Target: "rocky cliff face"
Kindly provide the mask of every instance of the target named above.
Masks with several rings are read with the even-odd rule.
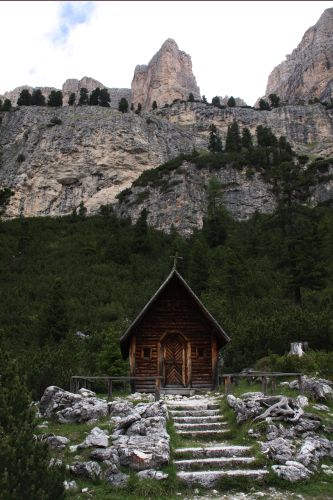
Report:
[[[260,111],[253,109],[236,107],[223,109],[202,103],[176,103],[169,107],[158,110],[156,115],[165,119],[172,123],[187,127],[196,137],[208,140],[210,124],[215,124],[221,135],[224,145],[228,127],[235,119],[241,128],[248,127],[254,136],[257,125],[269,127],[277,137],[284,135],[298,153],[316,155],[333,155],[333,110],[327,110],[323,105],[319,104],[304,106],[283,106],[267,111]]]
[[[65,107],[56,109],[24,107],[3,114],[3,119],[0,128],[0,188],[9,187],[14,193],[7,208],[6,217],[53,215],[70,214],[82,201],[91,214],[102,205],[113,202],[117,193],[130,185],[143,170],[157,166],[183,152],[191,152],[195,145],[193,136],[190,132],[156,117],[150,117],[144,113],[140,117],[134,113],[123,114],[108,108],[84,106],[79,108]]]
[[[266,96],[272,93],[277,93],[283,100],[293,103],[303,100],[307,101],[312,98],[316,97],[322,100],[326,100],[330,101],[333,88],[333,7],[325,10],[316,24],[308,29],[304,35],[302,40],[296,49],[291,54],[287,56],[286,60],[276,67],[269,76],[266,91]]]
[[[69,79],[64,83],[62,87],[63,97],[63,104],[64,106],[68,105],[68,100],[72,92],[76,95],[76,103],[78,103],[80,95],[80,90],[85,87],[89,93],[98,87],[101,89],[106,88],[108,89],[111,100],[110,107],[114,109],[118,109],[118,105],[121,98],[123,97],[127,99],[130,104],[131,100],[131,90],[125,88],[121,89],[117,88],[108,88],[98,81],[92,78],[88,77],[84,77],[80,80],[74,79]]]
[[[67,106],[70,95],[74,93],[76,97],[76,103],[78,103],[80,95],[80,90],[85,87],[89,93],[98,87],[101,88],[107,88],[111,99],[110,107],[114,109],[118,109],[118,105],[121,98],[124,97],[131,103],[131,89],[125,88],[108,88],[100,82],[90,77],[85,76],[81,80],[75,79],[67,79],[62,87],[63,99],[63,106]],[[7,92],[2,96],[0,96],[1,100],[9,99],[14,107],[17,105],[17,101],[23,89],[28,89],[31,95],[34,89],[40,89],[45,98],[46,102],[52,90],[60,90],[53,87],[32,87],[27,85],[23,85],[14,89],[14,90]]]
[[[132,113],[122,114],[109,108],[101,108],[96,106],[66,107],[55,109],[44,107],[22,107],[2,114],[3,119],[0,128],[0,188],[8,187],[15,191],[6,210],[6,217],[52,215],[69,214],[83,202],[90,213],[94,213],[102,205],[114,202],[117,194],[130,186],[144,170],[156,167],[182,153],[191,153],[193,149],[207,149],[210,124],[215,124],[220,131],[224,145],[228,126],[236,119],[242,129],[245,125],[255,134],[256,127],[260,124],[270,127],[277,136],[284,134],[298,152],[315,156],[322,154],[333,155],[333,112],[320,104],[308,106],[285,106],[269,111],[260,112],[249,108],[230,108],[222,109],[202,103],[178,102],[171,106],[149,113],[143,112],[139,115]],[[175,183],[175,192],[169,190],[167,198],[163,192],[164,208],[158,204],[152,209],[151,222],[158,227],[168,227],[165,221],[180,207],[188,204],[194,214],[185,216],[185,223],[178,211],[173,219],[179,219],[176,224],[185,235],[192,226],[201,224],[203,213],[203,185],[208,174],[196,173],[188,166],[189,179],[181,182],[192,193],[189,202]],[[231,187],[225,194],[232,212],[238,218],[247,217],[256,210],[271,210],[274,204],[267,190],[260,179],[247,178],[245,173],[226,170],[221,175],[220,182]],[[322,192],[322,201],[331,197],[330,187],[327,193]],[[133,205],[133,219],[138,213]]]
[[[179,50],[175,40],[169,39],[164,42],[161,48],[150,61],[148,65],[139,65],[136,67],[132,83],[132,101],[136,108],[139,102],[145,110],[151,110],[153,101],[156,101],[159,107],[171,103],[176,99],[182,99],[187,100],[191,92],[195,98],[200,98],[200,90],[196,83],[192,70],[192,65],[190,56]]]
[[[257,211],[261,213],[269,213],[273,211],[275,206],[275,201],[267,185],[257,173],[249,175],[246,170],[239,171],[231,167],[222,167],[213,173],[207,168],[198,168],[194,164],[184,161],[181,167],[165,174],[156,186],[134,186],[121,197],[121,202],[114,206],[118,214],[123,217],[129,217],[134,223],[144,208],[148,210],[147,224],[169,233],[172,225],[184,236],[190,235],[195,228],[201,228],[207,205],[207,192],[206,188],[210,179],[214,177],[219,181],[225,205],[233,216],[239,220],[246,219]]]
[[[260,173],[249,167],[245,167],[238,169],[224,165],[211,171],[208,167],[200,168],[188,161],[184,161],[178,168],[161,172],[157,178],[145,183],[138,179],[131,188],[123,193],[115,207],[116,212],[122,217],[129,218],[135,223],[144,208],[148,213],[147,221],[149,225],[165,232],[170,232],[172,226],[183,236],[190,236],[195,228],[202,228],[204,216],[207,212],[207,189],[210,179],[214,178],[219,182],[224,205],[233,217],[239,220],[245,220],[257,213],[267,214],[273,212],[276,206],[276,200],[272,192],[272,186],[264,180]],[[333,199],[333,180],[327,180],[327,176],[333,178],[333,160],[331,165],[324,174],[318,174],[318,179],[322,176],[322,180],[313,188],[310,203],[316,205]]]

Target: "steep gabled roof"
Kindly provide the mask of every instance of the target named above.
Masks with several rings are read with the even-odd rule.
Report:
[[[157,299],[173,278],[176,278],[180,282],[199,308],[201,312],[208,322],[214,327],[221,345],[222,345],[230,341],[230,337],[225,332],[222,328],[209,312],[184,279],[175,268],[174,268],[160,287],[144,307],[120,339],[120,345],[123,357],[126,358],[129,352],[129,342],[135,328],[140,322],[150,309]]]

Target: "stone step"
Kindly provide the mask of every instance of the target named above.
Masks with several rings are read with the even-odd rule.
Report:
[[[189,415],[191,416],[183,416],[179,417],[177,416],[173,416],[173,420],[175,424],[186,423],[205,423],[222,422],[224,418],[220,415],[206,416],[193,416]]]
[[[167,406],[169,410],[189,411],[202,410],[200,411],[207,410],[219,410],[219,405],[214,404],[196,405],[185,405],[176,404],[171,406],[168,404]]]
[[[175,422],[174,427],[176,431],[187,431],[185,430],[191,431],[210,430],[214,431],[223,428],[223,426],[227,425],[227,422],[213,422],[211,423],[176,423]]]
[[[203,471],[193,471],[189,472],[183,471],[177,472],[177,477],[188,485],[200,485],[204,487],[209,488],[213,486],[221,479],[225,477],[247,477],[257,479],[261,479],[270,472],[266,469],[235,469],[231,470],[215,470]]]
[[[214,457],[218,458],[223,457],[236,457],[243,456],[247,454],[251,451],[251,446],[229,445],[219,445],[221,446],[205,447],[197,447],[179,448],[175,449],[175,454],[183,456],[188,454],[192,457],[195,458]]]
[[[222,468],[228,466],[236,466],[252,464],[256,460],[255,457],[221,457],[219,458],[212,458],[190,459],[177,460],[173,462],[179,470],[187,470],[192,468],[213,467],[218,468]]]
[[[220,411],[218,410],[170,410],[169,408],[169,413],[170,413],[172,417],[179,416],[177,417],[186,416],[194,416],[198,417],[203,416],[203,417],[210,416],[216,416],[220,415]]]
[[[229,429],[223,429],[219,430],[177,430],[177,434],[181,436],[200,437],[210,436],[221,435],[226,433],[229,432]]]

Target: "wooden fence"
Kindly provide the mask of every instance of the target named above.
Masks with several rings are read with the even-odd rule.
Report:
[[[219,374],[218,378],[219,386],[223,384],[225,389],[225,393],[228,394],[232,393],[233,387],[238,385],[239,379],[244,378],[246,379],[249,385],[253,383],[259,378],[261,382],[262,392],[267,395],[270,386],[270,390],[271,394],[274,394],[276,390],[277,380],[279,378],[284,378],[293,377],[298,379],[299,387],[299,391],[301,395],[303,391],[303,387],[302,374],[300,373],[267,372],[263,372],[249,371],[251,372],[239,373],[229,373]]]
[[[160,400],[161,376],[153,377],[123,377],[111,376],[113,377],[105,376],[72,376],[70,380],[70,391],[74,393],[78,392],[79,388],[84,388],[91,389],[93,382],[103,381],[106,383],[107,389],[108,400],[112,399],[113,387],[113,382],[121,382],[125,385],[127,383],[133,384],[136,380],[155,381],[155,401]]]

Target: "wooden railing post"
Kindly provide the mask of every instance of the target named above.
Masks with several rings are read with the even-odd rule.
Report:
[[[299,390],[299,391],[302,396],[303,392],[303,381],[301,373],[297,378],[298,378]]]
[[[272,377],[271,382],[271,393],[274,394],[275,394],[276,390],[276,377]]]
[[[160,392],[161,380],[158,376],[155,380],[155,401],[158,401],[160,398]]]
[[[265,376],[262,376],[262,391],[264,395],[266,395],[267,389],[267,380]]]
[[[112,397],[112,379],[110,378],[108,378],[108,399],[109,401]]]

